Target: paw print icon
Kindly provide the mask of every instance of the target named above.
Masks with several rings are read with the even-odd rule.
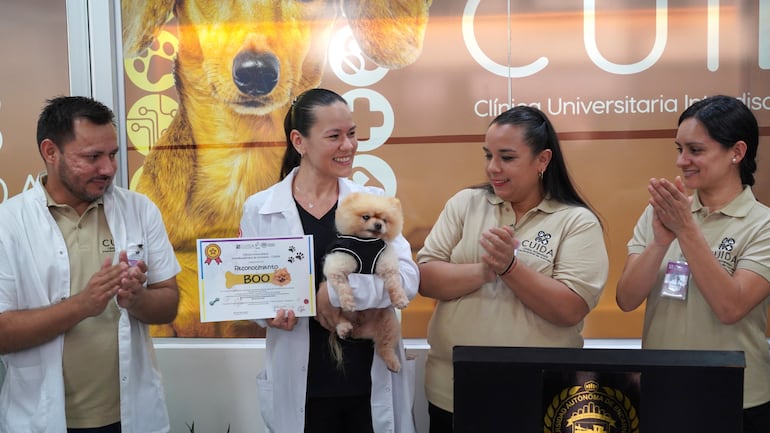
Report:
[[[303,252],[298,250],[295,246],[289,246],[288,251],[292,254],[287,258],[288,262],[293,263],[296,261],[300,261],[304,259],[305,256]]]

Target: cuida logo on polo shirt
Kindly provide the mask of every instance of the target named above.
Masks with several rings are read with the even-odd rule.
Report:
[[[100,240],[100,253],[103,254],[110,254],[115,252],[115,247],[114,242],[112,238],[106,238]]]
[[[732,273],[735,269],[737,258],[733,252],[736,247],[736,240],[731,237],[724,237],[721,241],[719,246],[713,253],[724,269],[727,269],[729,273]]]
[[[534,239],[526,239],[521,241],[520,250],[523,250],[533,255],[549,261],[553,260],[554,254],[552,245],[549,245],[552,235],[540,229]]]

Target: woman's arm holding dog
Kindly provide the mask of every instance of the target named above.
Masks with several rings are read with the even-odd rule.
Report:
[[[349,274],[350,285],[355,289],[354,293],[357,309],[361,310],[373,308],[383,308],[391,306],[391,300],[381,278],[368,274]],[[389,244],[389,248],[394,248],[398,257],[402,285],[407,296],[410,300],[416,296],[419,285],[419,271],[417,265],[412,259],[411,247],[403,235],[399,235],[396,239]],[[331,285],[328,291],[330,301],[333,306],[338,307],[340,303],[335,291]]]
[[[328,293],[330,292],[327,287],[327,282],[322,282],[317,293],[316,301],[316,319],[323,327],[331,332],[335,331],[336,326],[340,319],[341,309],[332,305],[329,300],[330,296]]]

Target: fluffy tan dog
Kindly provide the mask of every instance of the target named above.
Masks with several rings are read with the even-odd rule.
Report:
[[[282,120],[293,98],[305,90],[319,85],[325,65],[328,39],[341,3],[362,51],[379,65],[390,68],[402,67],[414,61],[420,55],[431,0],[394,0],[290,1],[236,0],[225,2],[205,0],[122,0],[124,55],[128,58],[139,56],[151,43],[171,12],[176,17],[179,43],[174,65],[174,76],[179,99],[179,109],[170,126],[152,147],[145,159],[137,190],[149,196],[159,207],[183,270],[177,277],[180,290],[180,304],[177,319],[170,325],[153,327],[153,336],[225,337],[252,337],[265,334],[252,322],[200,323],[197,274],[196,238],[236,237],[243,203],[248,196],[276,183],[284,146]]]
[[[343,312],[335,318],[337,336],[341,338],[368,338],[374,341],[376,353],[381,356],[390,370],[396,372],[401,369],[396,350],[400,337],[400,326],[393,308],[373,309],[357,312],[353,290],[348,281],[348,276],[353,273],[376,274],[382,278],[393,307],[404,309],[409,301],[402,287],[397,253],[387,244],[400,234],[403,226],[403,216],[400,202],[397,198],[380,196],[364,193],[351,193],[341,201],[335,213],[335,222],[338,233],[337,241],[329,250],[324,259],[323,273],[326,279],[337,292]],[[341,352],[332,333],[332,350],[337,361],[341,364]]]

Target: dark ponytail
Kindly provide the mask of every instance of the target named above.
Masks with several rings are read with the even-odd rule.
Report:
[[[310,130],[314,125],[316,121],[315,108],[323,106],[328,106],[338,102],[347,103],[340,95],[330,90],[321,88],[314,88],[306,91],[301,94],[295,99],[287,113],[284,120],[284,129],[287,146],[283,158],[280,174],[280,179],[284,179],[294,168],[300,166],[301,156],[294,147],[291,141],[291,134],[292,130],[296,130],[303,136],[308,136]]]
[[[706,129],[710,137],[721,144],[724,149],[730,149],[739,141],[744,141],[746,145],[746,153],[740,163],[739,169],[742,184],[751,186],[755,183],[754,174],[757,168],[756,159],[759,140],[759,132],[758,123],[753,113],[743,102],[736,98],[723,95],[715,95],[696,102],[687,108],[681,115],[678,122],[679,126],[687,118],[696,118]]]

